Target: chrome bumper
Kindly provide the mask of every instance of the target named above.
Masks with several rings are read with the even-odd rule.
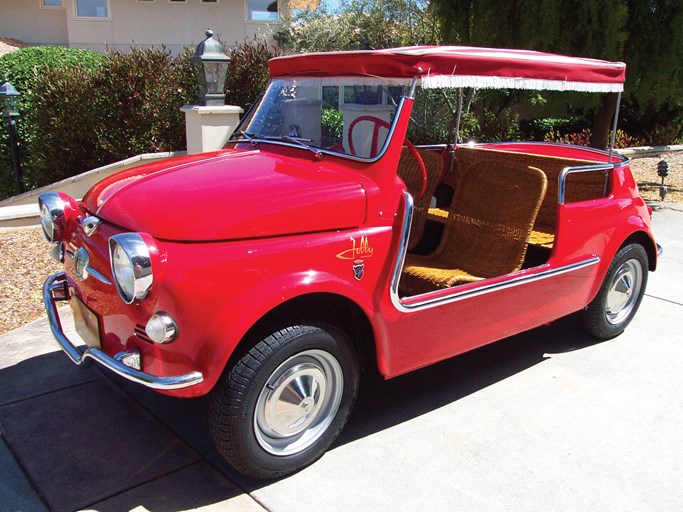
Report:
[[[183,375],[163,377],[151,375],[127,366],[117,360],[117,356],[126,354],[124,353],[118,354],[113,359],[98,348],[88,348],[84,350],[76,347],[63,333],[56,302],[69,300],[69,293],[65,273],[61,272],[48,277],[43,286],[43,298],[50,326],[53,334],[61,348],[76,365],[85,366],[89,363],[91,359],[117,374],[129,380],[143,385],[150,388],[161,390],[170,390],[189,387],[203,382],[203,376],[200,372],[194,371]]]

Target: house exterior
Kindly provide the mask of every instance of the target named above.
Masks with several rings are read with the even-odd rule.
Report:
[[[126,50],[132,45],[146,47],[163,44],[175,54],[182,52],[184,47],[193,46],[203,39],[205,30],[210,27],[221,40],[231,46],[259,34],[271,35],[277,30],[281,17],[283,0],[20,0],[0,0],[0,36],[19,40],[30,45],[58,45],[102,51],[108,48],[115,50]]]

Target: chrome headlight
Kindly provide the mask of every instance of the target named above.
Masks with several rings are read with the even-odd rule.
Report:
[[[46,239],[50,242],[56,242],[60,231],[57,227],[65,225],[65,207],[64,202],[58,193],[54,192],[49,192],[38,195],[41,225]]]
[[[113,279],[118,292],[123,300],[128,304],[146,297],[152,285],[153,280],[152,265],[149,248],[139,233],[125,233],[112,236],[109,240],[110,259]]]

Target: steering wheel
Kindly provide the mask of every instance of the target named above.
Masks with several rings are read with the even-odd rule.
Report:
[[[385,120],[372,116],[367,115],[358,117],[349,125],[348,132],[348,137],[349,147],[351,154],[356,155],[355,148],[353,142],[353,128],[360,122],[372,122],[374,125],[370,155],[373,156],[378,153],[379,131],[380,128],[390,129],[390,124]],[[420,170],[422,181],[421,190],[414,200],[419,200],[424,194],[427,188],[428,177],[424,162],[413,144],[405,137],[404,142],[416,161]]]

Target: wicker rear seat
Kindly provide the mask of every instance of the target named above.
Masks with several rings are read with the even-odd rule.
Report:
[[[457,148],[455,164],[452,172],[444,171],[444,182],[450,185],[455,186],[457,176],[462,170],[474,165],[485,163],[494,167],[499,163],[505,162],[509,165],[540,168],[547,176],[547,190],[534,224],[529,240],[529,244],[542,247],[551,248],[553,244],[556,230],[556,211],[558,196],[558,178],[561,171],[567,167],[589,165],[597,163],[592,161],[496,150],[464,146]],[[604,197],[605,180],[603,173],[592,172],[572,174],[568,177],[566,184],[565,199],[567,203]],[[434,208],[429,211],[432,218],[436,217],[444,219],[448,217],[448,211]]]

